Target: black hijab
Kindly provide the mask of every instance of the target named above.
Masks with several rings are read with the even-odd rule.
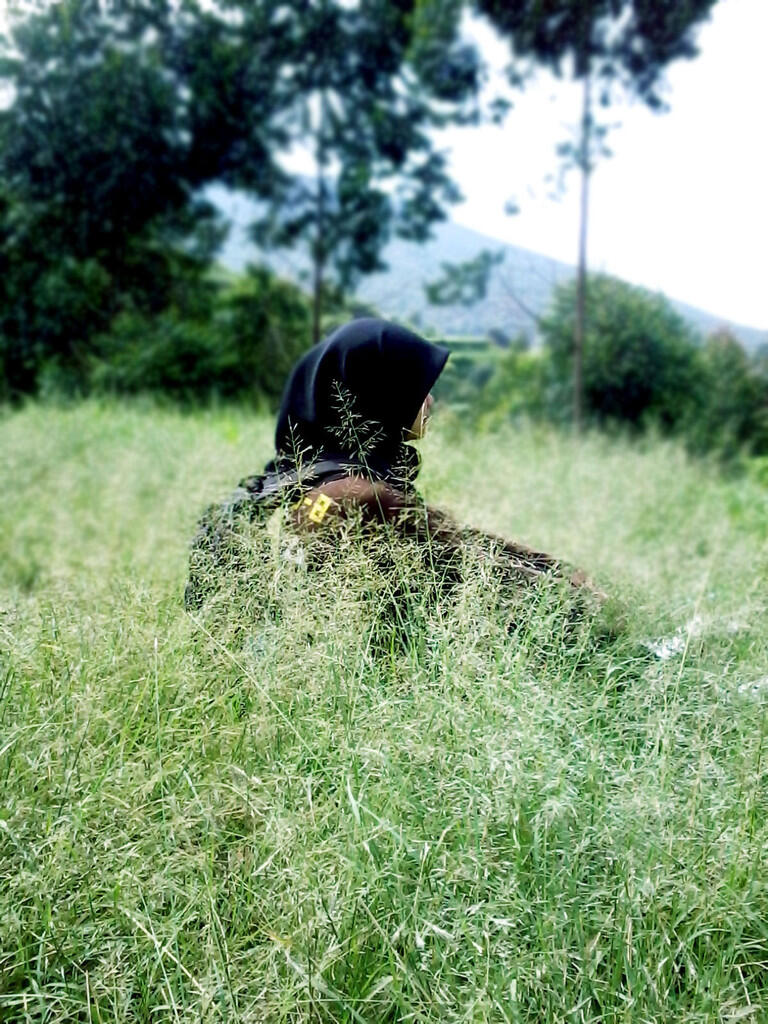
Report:
[[[293,369],[283,394],[275,435],[276,458],[266,467],[267,473],[281,473],[322,461],[332,461],[374,477],[410,480],[418,473],[419,459],[414,447],[405,444],[405,435],[442,370],[450,352],[444,347],[432,343],[403,327],[379,318],[360,318],[342,326],[303,356]]]

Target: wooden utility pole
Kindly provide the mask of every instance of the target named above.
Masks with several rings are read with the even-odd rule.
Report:
[[[583,90],[583,100],[579,152],[579,164],[581,171],[581,188],[577,275],[576,306],[573,346],[573,424],[575,433],[580,434],[583,426],[583,356],[585,329],[588,211],[589,189],[591,169],[590,157],[592,126],[591,95],[591,77],[588,69],[584,75]]]

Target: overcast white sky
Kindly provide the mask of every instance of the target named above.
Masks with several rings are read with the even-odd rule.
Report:
[[[614,156],[602,162],[594,176],[591,201],[589,256],[591,267],[604,270],[744,324],[768,330],[768,63],[764,53],[768,36],[768,0],[720,0],[699,33],[699,57],[672,65],[667,71],[669,113],[658,115],[635,103],[614,109],[620,125],[609,137]],[[452,151],[452,170],[467,200],[452,212],[453,219],[476,230],[571,263],[576,261],[578,182],[575,174],[567,181],[568,191],[560,202],[549,201],[545,175],[557,167],[554,148],[578,119],[579,88],[543,74],[515,100],[515,108],[501,128],[454,129],[442,135]],[[481,27],[475,30],[488,59],[501,66],[507,49]],[[502,211],[510,196],[517,197],[521,212],[509,218]]]

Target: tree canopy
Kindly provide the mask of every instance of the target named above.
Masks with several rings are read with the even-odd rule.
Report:
[[[313,163],[311,174],[294,174],[253,227],[254,238],[263,246],[304,247],[310,258],[315,311],[314,336],[319,337],[322,296],[329,282],[345,291],[363,275],[383,268],[382,249],[393,233],[414,240],[425,240],[433,223],[445,216],[445,205],[460,197],[447,172],[446,157],[436,149],[428,129],[473,117],[472,102],[479,84],[480,58],[459,36],[460,2],[440,0],[360,0],[356,5],[333,0],[303,1],[290,6],[293,47],[282,68],[293,84],[293,100],[285,106],[280,122],[291,146],[302,148]],[[248,4],[241,5],[246,24],[250,16]]]
[[[471,119],[480,70],[479,56],[460,40],[461,0],[299,0],[289,5],[272,0],[223,0],[214,6],[197,0],[102,3],[98,0],[62,0],[37,13],[14,20],[0,44],[0,79],[12,101],[0,113],[0,234],[5,239],[0,334],[7,391],[34,390],[42,362],[53,360],[62,371],[79,374],[93,344],[120,314],[152,315],[187,302],[199,287],[225,230],[201,190],[212,181],[249,191],[264,211],[253,231],[264,246],[304,245],[313,267],[314,335],[319,332],[321,305],[332,288],[347,289],[362,275],[382,267],[381,250],[393,231],[420,240],[458,194],[428,133],[434,125]],[[305,177],[290,169],[289,155],[301,144],[310,145],[315,172]]]
[[[487,17],[500,33],[509,38],[516,57],[531,57],[540,65],[547,66],[559,74],[568,69],[576,79],[592,74],[602,87],[602,99],[608,101],[613,84],[622,84],[652,106],[662,105],[660,82],[664,69],[673,60],[696,55],[694,30],[718,0],[677,0],[661,3],[656,0],[474,0],[474,7]]]

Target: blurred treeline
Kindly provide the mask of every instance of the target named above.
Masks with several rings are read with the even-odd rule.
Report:
[[[742,456],[768,455],[768,345],[749,353],[725,327],[703,338],[662,296],[602,274],[590,276],[587,281],[583,378],[585,419],[591,426],[637,434],[650,430],[682,439],[690,452],[697,454],[713,453],[727,461]],[[525,339],[496,339],[496,345],[457,352],[453,373],[447,376],[447,395],[477,422],[490,427],[510,418],[540,419],[565,424],[571,422],[576,279],[557,287],[550,310],[538,323],[541,345],[533,350]]]
[[[383,268],[382,247],[394,235],[422,242],[458,194],[430,130],[504,116],[503,100],[482,98],[482,57],[462,38],[461,17],[468,8],[484,12],[535,63],[552,65],[573,49],[573,33],[550,32],[537,2],[518,2],[511,22],[505,5],[464,0],[294,0],[221,0],[216,5],[189,0],[60,0],[40,12],[11,22],[0,61],[0,401],[35,395],[153,392],[191,401],[217,396],[275,403],[292,362],[328,327],[365,310],[348,299],[361,276]],[[768,453],[768,354],[747,355],[726,333],[701,341],[661,299],[600,276],[589,282],[584,350],[584,412],[597,424],[652,425],[684,436],[695,451]],[[468,364],[459,360],[443,391],[487,422],[517,414],[565,421],[570,416],[574,288],[562,287],[538,330],[544,346],[535,352],[514,343]],[[599,53],[602,67],[633,76],[638,93],[649,89],[667,60],[694,52],[685,35],[714,0],[687,0],[672,20],[636,20],[633,38],[645,40],[642,62],[633,48],[608,50],[606,0],[587,0],[578,7],[591,57]],[[263,213],[250,229],[262,249],[302,248],[310,271],[301,288],[258,266],[237,278],[214,264],[227,228],[204,192],[212,182],[248,191]],[[299,148],[314,169],[307,176],[292,169]]]

